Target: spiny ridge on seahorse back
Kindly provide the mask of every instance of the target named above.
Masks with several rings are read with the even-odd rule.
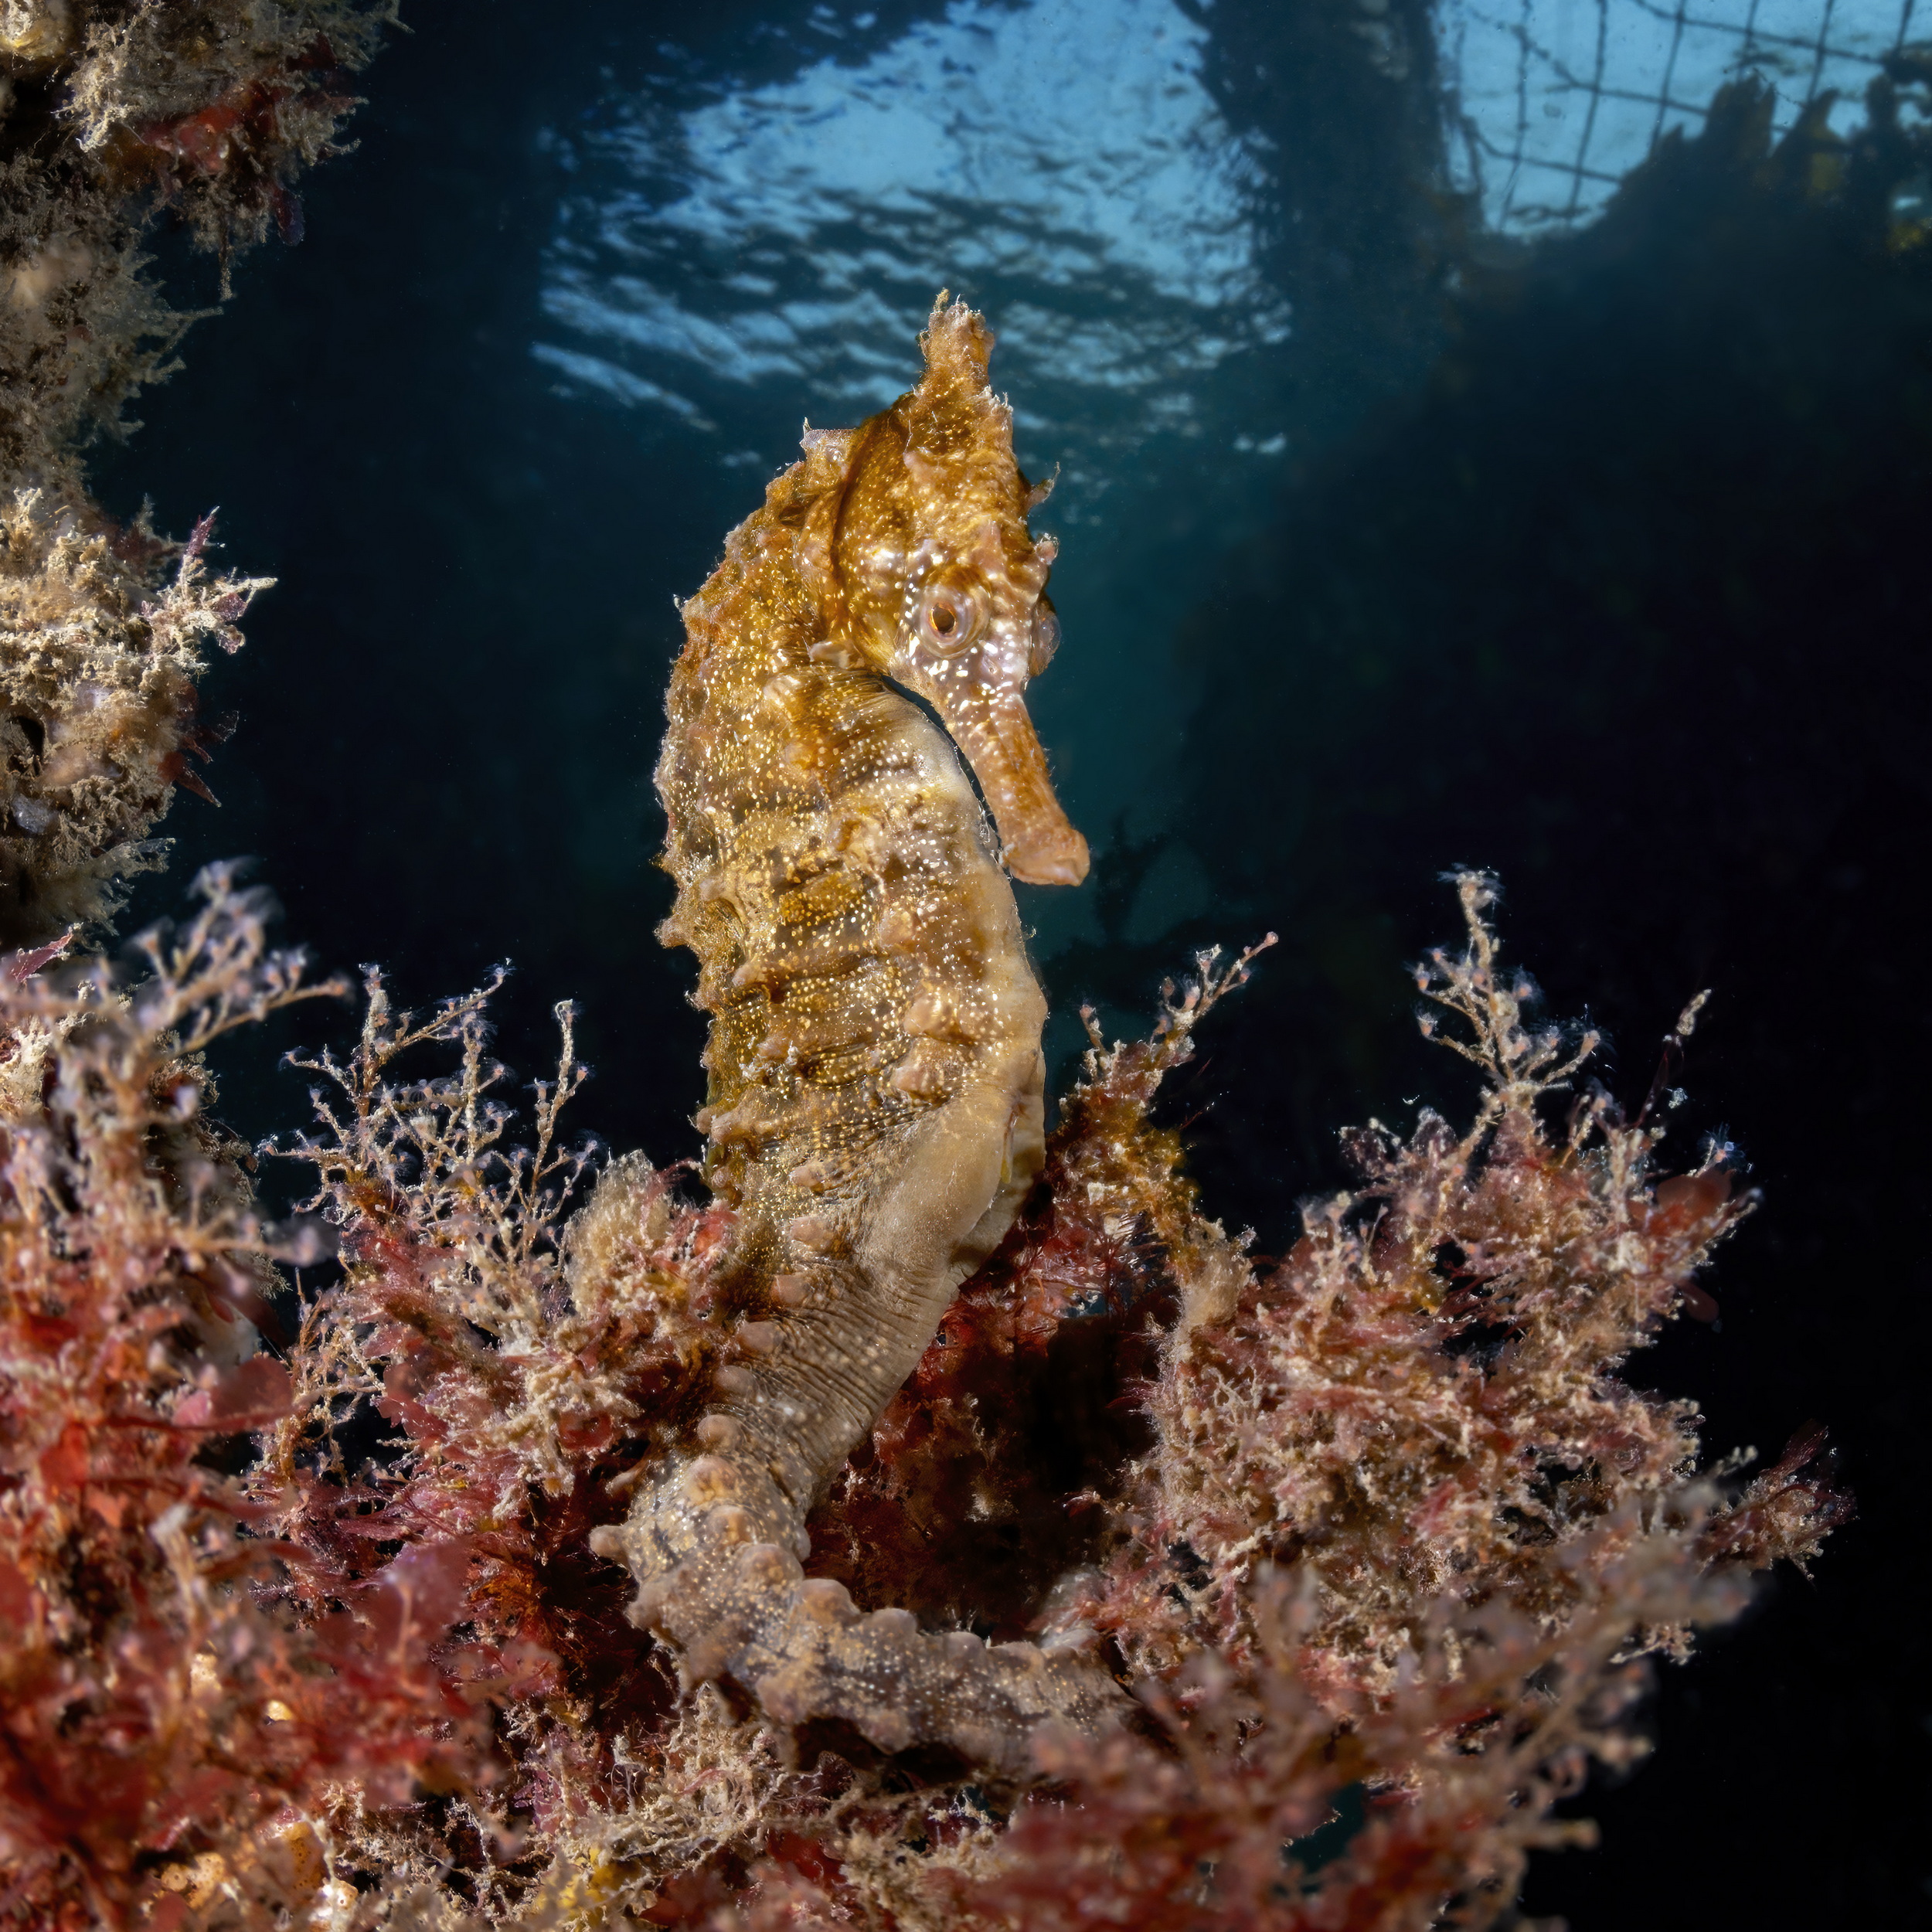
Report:
[[[688,1679],[730,1673],[782,1720],[842,1717],[884,1749],[944,1741],[981,1761],[1023,1770],[1029,1729],[1044,1718],[1088,1729],[1112,1721],[1121,1699],[1107,1675],[1080,1656],[920,1632],[907,1612],[859,1613],[842,1586],[803,1577],[807,1511],[923,1354],[956,1289],[1003,1236],[1042,1162],[1043,998],[1030,970],[1008,879],[1077,884],[1087,849],[1059,806],[1022,697],[1060,635],[1044,584],[1057,546],[1026,522],[1046,490],[1029,487],[1012,456],[1011,412],[985,382],[991,338],[980,316],[941,296],[921,341],[927,367],[918,386],[855,430],[806,431],[805,458],[770,484],[763,506],[730,535],[719,568],[683,610],[688,634],[666,699],[670,723],[657,773],[678,899],[660,936],[698,954],[698,1004],[709,1013],[707,1178],[737,1216],[718,1292],[739,1318],[711,1409],[597,1546],[626,1561],[641,1586],[631,1614],[678,1645]],[[998,827],[998,852],[957,753],[968,760]],[[945,732],[894,685],[927,700]]]

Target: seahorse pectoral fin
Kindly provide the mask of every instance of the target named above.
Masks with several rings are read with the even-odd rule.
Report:
[[[1002,842],[1001,860],[1012,877],[1033,884],[1078,886],[1086,877],[1090,863],[1087,840],[1070,822],[1055,794],[1045,757],[1022,699],[1017,692],[969,685],[953,687],[935,678],[920,694],[929,697],[973,772],[997,824]]]
[[[1002,1241],[1044,1165],[1044,1058],[1035,1051],[1027,1077],[1015,1091],[1004,1140],[998,1189],[982,1217],[960,1243],[958,1250],[976,1268]]]

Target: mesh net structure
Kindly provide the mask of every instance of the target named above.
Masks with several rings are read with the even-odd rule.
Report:
[[[1697,130],[1723,84],[1755,73],[1774,90],[1775,125],[1781,134],[1821,95],[1835,94],[1830,124],[1845,133],[1859,119],[1864,90],[1889,56],[1913,43],[1915,21],[1920,37],[1932,32],[1932,0],[1437,0],[1435,29],[1456,122],[1453,147],[1460,187],[1478,194],[1490,228],[1525,236],[1563,230],[1590,219],[1660,137],[1674,129]]]

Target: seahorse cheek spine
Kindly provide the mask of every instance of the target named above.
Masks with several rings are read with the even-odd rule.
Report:
[[[716,1403],[598,1548],[627,1562],[641,1584],[631,1616],[673,1641],[689,1679],[730,1672],[781,1719],[841,1716],[886,1750],[937,1740],[1011,1770],[1026,1768],[1028,1731],[1045,1717],[1087,1728],[1110,1722],[1120,1700],[1111,1680],[1080,1657],[923,1634],[906,1612],[859,1613],[842,1586],[803,1577],[810,1503],[919,1360],[958,1284],[998,1243],[1041,1162],[1043,998],[1027,964],[1015,906],[954,745],[884,679],[889,673],[928,698],[973,762],[1021,876],[1077,880],[1086,849],[1058,807],[1020,695],[1058,629],[1041,597],[1053,546],[1026,531],[1030,492],[1012,460],[1010,413],[985,386],[988,335],[958,304],[934,311],[922,383],[856,432],[807,433],[805,460],[772,483],[764,505],[729,538],[724,563],[685,610],[689,642],[673,672],[658,781],[671,828],[665,860],[679,893],[661,935],[699,955],[698,1003],[710,1012],[708,1176],[738,1218],[720,1295],[740,1318],[716,1376]]]

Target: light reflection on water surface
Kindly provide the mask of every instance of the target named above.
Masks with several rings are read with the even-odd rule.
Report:
[[[790,79],[752,87],[713,83],[699,100],[650,96],[613,103],[599,124],[570,138],[578,189],[564,206],[547,272],[543,306],[556,330],[533,348],[567,383],[719,435],[724,459],[765,462],[779,454],[766,437],[747,451],[723,428],[733,392],[764,385],[825,420],[856,420],[906,386],[912,337],[940,286],[960,290],[988,311],[1001,340],[997,380],[1015,396],[1032,460],[1067,466],[1060,520],[1077,519],[1103,463],[1157,429],[1199,430],[1195,380],[1230,359],[1281,342],[1289,329],[1287,305],[1260,269],[1256,204],[1268,180],[1257,144],[1230,131],[1202,78],[1207,30],[1169,0],[1043,0],[1017,9],[985,0],[959,1],[855,60],[846,49],[811,62]]]

